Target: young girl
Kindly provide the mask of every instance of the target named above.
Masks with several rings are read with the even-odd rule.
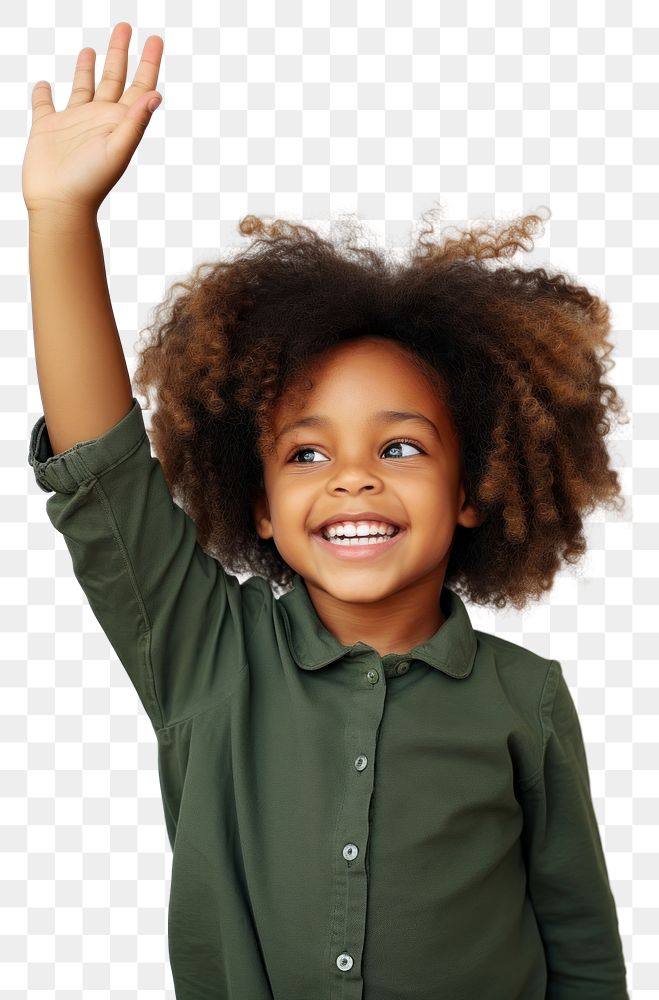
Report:
[[[47,84],[37,83],[22,185],[30,221],[30,267],[36,354],[44,412],[32,430],[29,457],[52,524],[63,534],[80,585],[139,695],[157,736],[164,814],[173,854],[168,931],[171,964],[178,1000],[622,1000],[628,996],[617,918],[590,793],[588,767],[578,717],[559,663],[472,627],[464,601],[520,609],[550,589],[557,570],[584,554],[583,517],[601,505],[618,509],[621,488],[603,440],[623,402],[605,380],[610,310],[604,302],[563,275],[489,263],[527,247],[539,216],[434,243],[426,229],[405,265],[356,244],[350,228],[342,244],[325,241],[307,227],[246,217],[239,228],[256,239],[232,260],[202,266],[159,309],[133,381],[139,392],[158,396],[150,441],[125,366],[107,291],[95,211],[128,163],[148,121],[162,50],[159,36],[148,38],[134,82],[124,93],[130,25],[114,29],[102,80],[94,93],[94,52],[80,52],[68,109],[55,114]]]

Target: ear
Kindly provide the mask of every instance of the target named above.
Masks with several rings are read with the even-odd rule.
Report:
[[[254,505],[254,510],[255,526],[258,536],[263,539],[273,538],[273,533],[268,502],[265,492],[263,492],[256,501]]]
[[[461,507],[457,519],[457,523],[469,528],[474,528],[480,526],[485,520],[485,515],[480,513],[472,503],[466,501],[466,494],[464,490],[464,485],[460,490],[460,497]]]
[[[472,528],[480,526],[485,521],[485,516],[476,510],[476,508],[471,504],[464,504],[457,518],[457,522],[465,527]]]

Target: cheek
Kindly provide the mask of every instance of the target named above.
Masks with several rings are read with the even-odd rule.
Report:
[[[291,494],[284,483],[275,476],[270,480],[266,479],[265,483],[271,517],[273,521],[281,520],[291,508]]]
[[[272,522],[281,530],[282,525],[287,524],[291,526],[305,524],[309,515],[318,491],[318,486],[298,480],[290,481],[280,481],[274,484],[272,490],[268,493]]]

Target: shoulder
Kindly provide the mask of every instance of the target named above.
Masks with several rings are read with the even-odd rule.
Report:
[[[532,711],[539,705],[547,683],[553,683],[552,679],[560,668],[557,661],[539,654],[519,644],[495,635],[479,630],[474,630],[478,645],[478,657],[480,669],[492,672],[497,683],[519,707],[523,705]]]
[[[512,723],[510,747],[515,757],[521,788],[525,788],[535,780],[542,763],[554,698],[562,676],[560,662],[541,655],[519,644],[485,632],[475,630],[478,646],[478,667],[492,703],[500,706],[502,713]]]
[[[474,629],[480,649],[487,652],[503,664],[508,664],[512,667],[520,666],[530,671],[546,670],[552,660],[537,653],[519,644],[485,631]]]
[[[241,581],[239,577],[235,578],[240,591],[244,620],[253,626],[267,608],[272,606],[275,596],[268,580],[259,576],[251,576]]]

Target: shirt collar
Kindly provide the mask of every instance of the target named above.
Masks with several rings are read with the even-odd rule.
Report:
[[[306,670],[316,670],[361,649],[373,648],[359,642],[351,646],[345,646],[323,625],[316,612],[303,579],[299,574],[295,574],[292,589],[277,600],[282,611],[290,649],[297,665]],[[465,678],[471,673],[477,648],[477,639],[466,608],[458,594],[444,585],[441,600],[446,619],[433,636],[404,654],[397,654],[399,659],[420,660],[454,678]],[[386,654],[390,659],[394,654]]]

